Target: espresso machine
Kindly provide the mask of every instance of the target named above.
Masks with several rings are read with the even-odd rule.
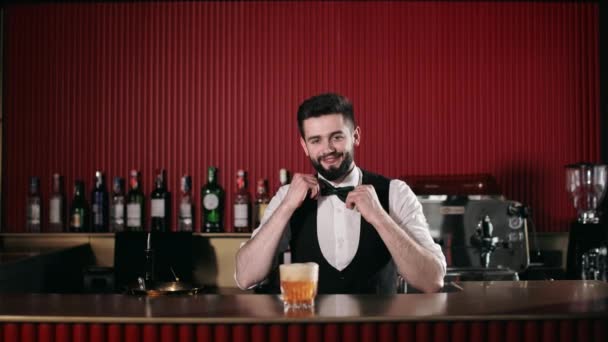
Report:
[[[566,164],[566,188],[572,199],[577,212],[577,219],[570,226],[567,256],[567,279],[600,280],[606,281],[608,272],[607,259],[608,235],[608,222],[600,218],[599,208],[605,193],[608,174],[608,165],[587,163]]]
[[[470,175],[410,176],[402,177],[417,195],[428,223],[430,232],[435,242],[441,246],[447,262],[447,271],[444,281],[471,280],[519,280],[519,273],[526,271],[530,261],[530,256],[528,244],[529,208],[518,202],[506,199],[502,194],[494,177],[486,174],[474,174]]]

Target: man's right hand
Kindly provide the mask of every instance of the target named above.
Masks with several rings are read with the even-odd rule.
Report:
[[[301,174],[297,173],[293,175],[292,180],[289,186],[289,189],[282,204],[291,210],[294,210],[301,206],[309,193],[311,198],[316,198],[320,190],[318,180],[316,176],[311,174]]]
[[[311,198],[316,198],[320,192],[318,181],[316,176],[308,174],[295,174],[287,191],[284,195],[280,205],[273,211],[255,236],[239,249],[236,256],[236,268],[235,279],[238,286],[242,289],[247,289],[263,280],[269,273],[273,264],[276,252],[286,228],[295,210],[302,205],[307,196]],[[271,201],[270,206],[275,201],[277,196]],[[270,212],[266,210],[266,215]]]

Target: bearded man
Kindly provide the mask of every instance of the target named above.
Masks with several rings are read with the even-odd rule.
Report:
[[[269,204],[259,226],[254,231],[250,240],[241,247],[237,253],[235,279],[240,289],[250,289],[265,281],[277,284],[276,271],[281,253],[290,250],[293,262],[316,262],[319,266],[318,294],[335,294],[394,293],[399,275],[410,285],[424,292],[438,292],[442,287],[447,263],[440,247],[432,239],[421,205],[408,185],[400,180],[387,178],[359,168],[354,162],[354,149],[361,144],[361,128],[356,125],[352,103],[345,96],[329,93],[311,97],[300,105],[297,115],[301,147],[318,174],[294,174],[291,183],[280,188]]]

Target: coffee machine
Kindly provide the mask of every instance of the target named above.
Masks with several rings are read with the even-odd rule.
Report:
[[[528,218],[529,208],[518,202],[506,199],[493,176],[486,174],[468,174],[464,175],[436,175],[402,176],[416,194],[428,223],[431,236],[441,247],[447,262],[447,267],[445,281],[463,280],[519,280],[519,275],[529,267],[528,227],[530,223]]]
[[[601,220],[599,210],[600,204],[605,194],[608,174],[608,165],[588,163],[566,164],[566,188],[572,199],[577,212],[577,219],[570,226],[567,256],[567,279],[600,280],[606,281],[608,273],[607,257],[608,239],[608,220]]]

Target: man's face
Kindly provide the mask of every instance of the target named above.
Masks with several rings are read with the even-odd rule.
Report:
[[[354,150],[354,146],[358,146],[360,141],[360,127],[354,129],[351,123],[344,119],[341,114],[331,114],[318,117],[309,118],[303,121],[303,129],[304,137],[300,139],[301,143],[305,153],[310,159],[313,166],[322,176],[331,181],[339,180],[349,173],[353,166]]]

